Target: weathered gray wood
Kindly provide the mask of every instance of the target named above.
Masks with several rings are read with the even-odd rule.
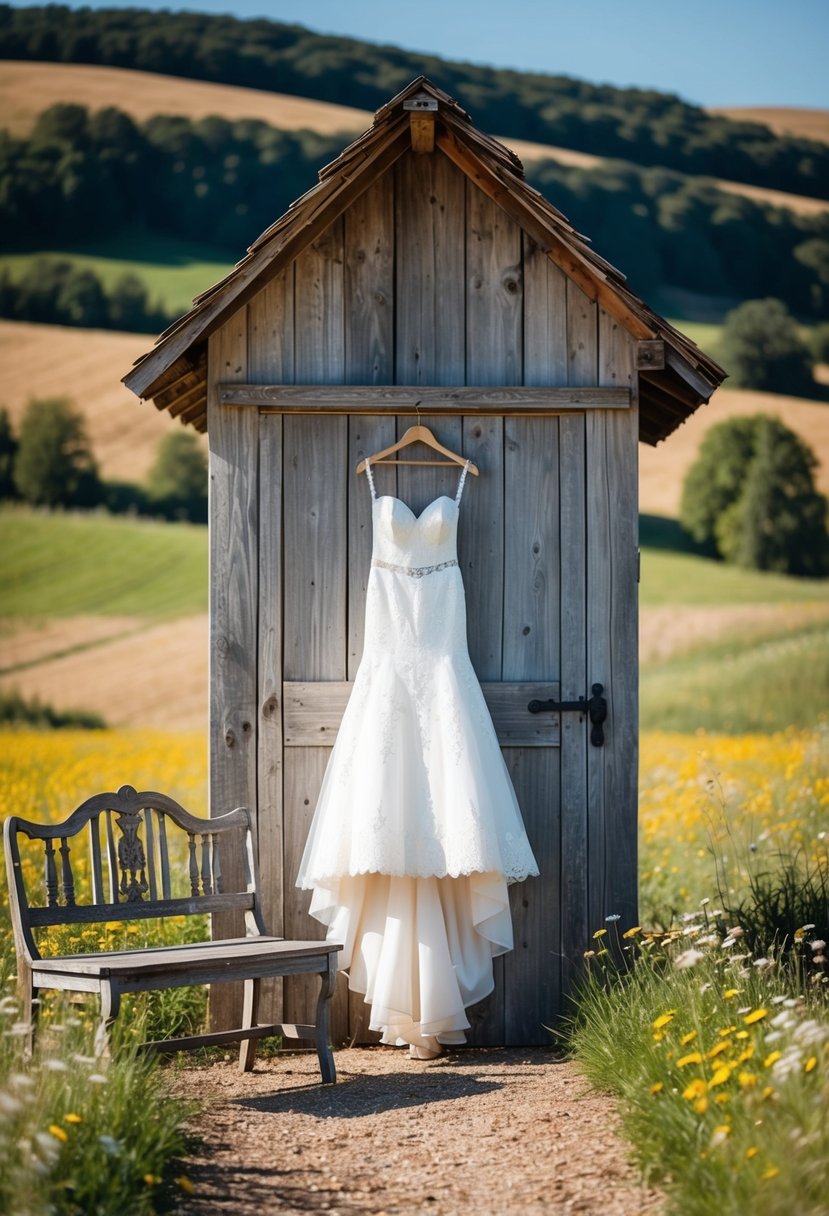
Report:
[[[287,413],[379,414],[384,415],[411,411],[416,405],[432,413],[459,415],[552,414],[593,408],[608,409],[626,409],[630,407],[631,391],[617,388],[539,387],[490,387],[474,384],[458,387],[446,387],[423,383],[423,387],[362,385],[358,386],[255,384],[218,386],[221,404]],[[398,370],[398,375],[414,374],[413,369]]]
[[[510,539],[506,549],[503,679],[544,678],[557,681],[560,664],[559,592],[560,564],[559,533],[559,471],[558,426],[556,420],[514,419],[505,420],[505,533]],[[533,751],[508,749],[504,756],[513,777],[529,837],[541,872],[539,879],[529,880],[510,893],[516,949],[504,959],[506,1000],[504,1033],[507,1042],[529,1044],[549,1041],[544,1027],[560,1003],[559,917],[558,902],[561,863],[558,749],[547,748]]]
[[[347,419],[343,417],[291,417],[284,420],[284,537],[285,565],[283,680],[343,680],[346,675],[347,520]],[[328,756],[328,747],[287,748],[284,768],[285,932],[293,937],[304,924],[303,937],[322,930],[308,915],[309,893],[295,889],[294,882]],[[301,978],[285,985],[285,1016],[292,1021],[305,1021],[317,994],[307,979]],[[336,999],[334,1030],[336,1042],[346,1039],[348,1027],[347,1000],[344,983]],[[319,319],[316,313],[301,320],[304,327],[312,329]],[[300,363],[298,343],[296,371],[299,375],[305,365]],[[297,303],[301,294],[297,278]]]
[[[481,470],[479,479],[467,478],[462,498],[458,534],[458,557],[464,583],[467,603],[467,637],[470,656],[479,680],[500,681],[503,625],[503,569],[504,555],[503,508],[503,417],[483,419],[463,419],[462,452]]]
[[[357,464],[367,456],[392,444],[396,436],[395,418],[391,417],[380,418],[352,417],[348,419],[348,452],[346,467],[348,491],[348,602],[347,675],[351,681],[356,674],[363,652],[365,620],[365,600],[372,550],[372,500],[366,476],[354,474]],[[372,472],[378,494],[397,494],[396,466],[381,466]]]
[[[530,715],[527,709],[529,701],[558,698],[558,682],[551,679],[541,682],[482,682],[482,690],[499,739],[503,746],[556,747],[559,743],[559,714]],[[353,684],[349,682],[305,682],[291,681],[284,684],[285,748],[297,748],[333,745]]]
[[[62,906],[30,907],[29,912],[30,923],[36,926],[81,923],[101,923],[109,919],[114,921],[152,918],[156,916],[201,915],[208,913],[235,913],[253,907],[253,897],[244,893],[226,893],[221,895],[200,896],[156,900],[152,902],[124,902],[93,904],[76,904],[69,907]]]
[[[393,179],[389,176],[379,181],[355,202],[344,217],[345,231],[345,384],[388,385],[394,378],[394,216]]]
[[[523,289],[521,229],[480,190],[468,182],[467,189],[466,274],[467,282],[466,333],[466,380],[473,385],[521,386],[523,375]]]
[[[465,284],[464,280],[465,218],[465,177],[443,157],[419,158],[409,153],[401,158],[395,169],[396,251],[396,383],[412,385],[462,385],[465,381]]]
[[[282,417],[270,416],[260,419],[259,444],[260,533],[259,559],[258,640],[258,794],[257,841],[264,896],[263,913],[269,932],[283,933],[284,918],[283,897],[284,868],[283,847],[284,814],[283,799],[282,614],[283,556],[282,537]],[[264,983],[258,995],[261,1016],[268,1021],[282,1017],[282,987],[280,983]]]
[[[588,751],[590,925],[603,928],[606,915],[619,914],[621,930],[637,922],[637,784],[638,732],[637,709],[637,575],[638,551],[637,480],[637,410],[630,411],[630,424],[621,427],[610,413],[587,418],[588,471],[588,668],[590,679],[605,684],[608,712],[605,747]],[[613,318],[600,311],[599,328],[599,376],[602,383],[632,383],[635,354],[630,338]],[[607,555],[601,564],[598,559],[599,552]]]
[[[562,572],[561,593],[561,665],[562,699],[572,699],[587,695],[591,682],[587,668],[586,604],[587,556],[585,415],[560,419]],[[588,918],[588,859],[587,774],[588,735],[582,724],[567,714],[562,725],[561,777],[562,835],[561,938],[562,968],[562,997],[571,992],[583,968],[583,954],[590,937]],[[568,355],[568,375],[572,384],[596,383],[597,339],[596,308],[573,283],[566,284]]]
[[[213,391],[208,394],[210,475],[210,815],[215,815],[233,806],[246,806],[256,812],[256,739],[257,709],[256,666],[249,661],[256,648],[257,625],[256,616],[258,572],[258,492],[255,453],[260,420],[253,413],[223,407]],[[247,379],[247,310],[240,309],[209,339],[208,362],[210,384]],[[236,986],[224,986],[211,995],[211,1014],[214,1030],[238,1024],[243,992]],[[242,927],[237,917],[215,916],[212,930],[217,937],[237,936]],[[230,886],[236,886],[241,870],[241,856],[229,849],[225,857],[225,872]]]
[[[567,384],[567,316],[566,299],[567,281],[563,273],[530,238],[525,235],[523,271],[524,277],[524,388],[554,387],[553,400],[573,390],[573,386]],[[601,400],[601,408],[610,408],[606,394],[597,399],[587,391],[575,393],[572,400],[588,407]]]

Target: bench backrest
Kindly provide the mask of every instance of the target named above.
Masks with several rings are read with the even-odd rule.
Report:
[[[13,815],[4,822],[4,843],[12,920],[17,951],[30,959],[40,957],[32,930],[37,927],[235,911],[243,911],[248,935],[264,933],[258,885],[256,857],[249,812],[245,807],[211,819],[193,816],[171,798],[153,791],[138,792],[126,784],[117,791],[93,795],[60,824],[35,823]],[[43,843],[45,903],[35,906],[28,899],[19,844],[20,834]],[[184,860],[184,895],[175,894],[170,861],[180,854]],[[77,902],[76,879],[88,862],[90,902]],[[232,882],[227,879],[238,871],[239,849],[230,843],[242,835],[242,873]]]

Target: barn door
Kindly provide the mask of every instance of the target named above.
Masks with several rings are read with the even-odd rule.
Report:
[[[522,1044],[549,1042],[547,1027],[559,1014],[572,963],[581,957],[589,926],[587,833],[591,764],[588,724],[577,715],[530,714],[531,699],[573,699],[587,695],[590,681],[609,682],[605,666],[589,667],[587,594],[590,502],[585,459],[588,426],[584,413],[565,417],[426,417],[442,442],[469,455],[480,466],[482,477],[467,481],[459,529],[459,559],[466,589],[470,654],[490,707],[542,875],[511,888],[515,951],[496,961],[496,993],[472,1012],[473,1042]],[[362,652],[365,591],[371,552],[370,496],[364,479],[352,474],[359,458],[392,442],[414,420],[408,417],[290,415],[260,419],[269,457],[260,461],[260,477],[281,488],[281,581],[284,898],[284,935],[319,937],[322,928],[307,916],[309,895],[293,886],[324,770]],[[454,493],[458,473],[440,468],[402,466],[376,469],[378,493],[396,493],[417,512],[438,495]],[[343,978],[335,1006],[335,1036],[338,1041],[368,1041],[366,1010],[361,996],[347,993]],[[286,983],[286,1021],[305,1021],[314,987],[299,977]],[[611,607],[610,585],[603,587],[605,612]],[[273,576],[264,595],[278,594]],[[272,619],[276,605],[270,599],[264,613]]]

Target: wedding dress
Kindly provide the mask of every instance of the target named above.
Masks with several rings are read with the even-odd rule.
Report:
[[[417,516],[398,497],[376,495],[370,462],[365,467],[372,498],[373,552],[367,588],[364,652],[326,770],[295,885],[313,891],[309,913],[327,926],[327,939],[343,943],[339,966],[348,972],[349,985],[371,1004],[370,1028],[381,1033],[381,1042],[425,1048],[465,1041],[466,1009],[493,991],[492,958],[513,948],[507,885],[539,873],[493,724],[468,654],[464,589],[457,558],[457,525],[468,461],[461,474],[455,498],[440,495]]]

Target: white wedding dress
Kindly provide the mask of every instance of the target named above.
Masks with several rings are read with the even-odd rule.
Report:
[[[343,943],[339,966],[348,972],[349,985],[371,1004],[370,1026],[385,1042],[435,1050],[437,1043],[464,1043],[469,1022],[464,1011],[493,990],[492,958],[514,946],[506,884],[539,874],[509,775],[467,649],[464,587],[457,559],[457,527],[466,466],[454,499],[441,495],[417,516],[397,497],[376,495],[369,463],[366,472],[372,496],[373,554],[367,589],[364,652],[324,777],[295,885],[313,891],[309,913],[327,926],[327,939]]]

